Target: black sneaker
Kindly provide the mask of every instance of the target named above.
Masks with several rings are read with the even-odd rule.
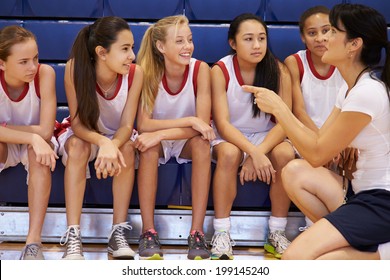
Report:
[[[151,230],[148,230],[140,236],[139,241],[139,259],[142,260],[163,260],[163,254],[159,240],[159,238],[157,232],[153,229],[149,229]]]
[[[132,230],[132,229],[131,225],[126,222],[122,222],[124,223],[120,223],[113,225],[109,238],[108,247],[108,252],[113,258],[122,259],[134,259],[135,253],[130,247],[126,239],[125,232],[125,230]]]
[[[210,253],[208,249],[207,248],[207,244],[205,240],[204,235],[203,233],[195,230],[193,230],[188,237],[188,253],[187,258],[191,260],[203,260],[210,259]]]

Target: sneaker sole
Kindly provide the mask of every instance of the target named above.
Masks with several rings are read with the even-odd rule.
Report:
[[[187,259],[192,260],[210,260],[211,258],[212,257],[205,258],[200,257],[202,256],[197,256],[193,258],[191,258],[187,256]]]
[[[159,254],[154,254],[153,256],[143,257],[139,256],[139,259],[142,260],[162,260],[164,259],[163,256],[162,256]]]
[[[224,254],[220,256],[211,256],[211,260],[233,260],[234,258],[233,256],[229,256],[225,254]]]
[[[78,255],[72,256],[73,255],[68,255],[67,257],[60,259],[63,260],[85,260],[85,257],[81,256],[82,255]]]
[[[108,248],[108,253],[112,258],[119,259],[124,259],[133,260],[135,255],[135,252],[131,251],[131,252],[124,253],[119,251],[115,251],[110,248]]]
[[[273,254],[275,258],[281,259],[280,258],[283,256],[280,253],[276,252],[275,248],[270,244],[266,243],[265,245],[264,243],[264,250],[268,252],[269,253]]]

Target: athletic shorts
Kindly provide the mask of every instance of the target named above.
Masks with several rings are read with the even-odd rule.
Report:
[[[6,162],[4,164],[0,163],[0,172],[5,169],[11,167],[13,167],[20,163],[21,163],[25,166],[24,167],[27,172],[27,177],[26,182],[28,182],[28,172],[29,168],[28,153],[28,145],[26,144],[11,144],[7,143],[7,147],[8,153]],[[53,145],[53,150],[57,153],[59,148],[59,144],[54,136],[51,138],[51,142]]]
[[[170,159],[170,158],[174,157],[179,164],[190,162],[191,162],[191,160],[182,158],[179,157],[187,141],[187,139],[182,139],[184,140],[165,140],[161,141],[161,144],[163,152],[163,158],[159,158],[159,164],[163,164],[167,163]]]
[[[351,196],[346,203],[341,206],[333,212],[324,217],[341,233],[351,246],[360,251],[377,252],[379,244],[390,242],[390,191],[382,189],[374,189],[360,192]]]
[[[257,133],[242,133],[250,143],[257,146],[263,142],[268,132],[261,132]],[[222,138],[214,128],[215,135],[216,133],[216,138],[212,141],[211,142],[211,150],[216,146],[227,141]],[[248,156],[244,151],[243,154],[243,158],[240,164],[240,166],[242,165]],[[212,159],[213,162],[216,163],[216,160]]]

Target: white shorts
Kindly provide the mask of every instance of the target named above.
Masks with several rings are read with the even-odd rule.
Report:
[[[8,152],[7,159],[5,163],[0,163],[0,172],[5,169],[16,166],[17,164],[21,163],[23,164],[26,171],[27,171],[27,175],[26,182],[28,182],[28,172],[29,168],[28,153],[28,145],[26,144],[15,144],[7,143],[7,148]],[[57,153],[59,148],[59,144],[54,136],[51,138],[51,142],[53,145],[53,150]]]
[[[70,126],[63,133],[59,135],[58,140],[59,146],[58,153],[61,157],[62,163],[66,166],[68,155],[65,148],[65,145],[67,141],[74,133]],[[98,145],[91,144],[91,152],[89,157],[88,162],[93,161],[97,156],[99,149]],[[137,135],[137,131],[133,129],[133,133],[130,139],[130,140],[134,141],[136,139]],[[90,177],[90,172],[88,164],[86,167],[86,178],[89,179]],[[112,140],[113,136],[113,135],[104,135]],[[136,159],[136,166],[138,166],[138,162]]]
[[[175,157],[176,161],[180,164],[190,162],[192,161],[189,159],[179,158],[180,155],[188,139],[184,139],[182,140],[165,140],[161,141],[162,148],[163,152],[163,158],[159,158],[159,164],[163,164],[167,163],[170,159],[170,158]]]
[[[261,132],[257,133],[242,133],[250,143],[257,146],[263,142],[268,132]],[[228,142],[222,138],[214,128],[214,131],[216,135],[216,140],[215,138],[212,142],[211,140],[211,149],[212,149],[219,144],[226,142]],[[248,156],[244,151],[243,154],[243,158],[240,164],[240,166],[242,165]],[[213,162],[216,163],[216,160],[212,159]]]

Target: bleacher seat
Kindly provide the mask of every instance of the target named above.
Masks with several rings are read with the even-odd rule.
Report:
[[[203,24],[191,24],[190,27],[193,35],[194,49],[193,57],[206,62],[210,64],[214,63],[220,59],[228,54],[230,49],[228,42],[227,35],[228,29],[228,25],[224,24],[207,25]]]
[[[85,25],[90,24],[90,22],[70,21],[37,21],[29,20],[24,22],[24,27],[32,32],[36,35],[38,43],[39,49],[39,54],[40,60],[52,60],[56,61],[60,60],[65,61],[68,59],[72,45],[78,33]]]
[[[103,16],[103,0],[65,0],[67,1],[59,0],[23,0],[24,2],[23,10],[24,16],[33,17],[39,17],[62,18],[97,18]]]
[[[1,0],[0,15],[0,17],[5,17],[3,16],[10,17],[21,17],[23,14],[23,5],[22,0]]]
[[[346,0],[350,3],[359,4],[361,4],[372,7],[373,8],[380,12],[385,18],[387,22],[387,24],[390,24],[390,1],[380,0]]]
[[[273,53],[280,61],[284,61],[287,56],[305,48],[305,47],[301,40],[298,26],[284,25],[281,26],[277,25],[268,25],[269,33],[269,47]]]
[[[138,52],[140,47],[143,36],[148,27],[152,24],[149,23],[130,23],[129,25],[131,30],[133,34],[134,40],[134,53],[137,55]]]
[[[242,13],[253,13],[263,18],[264,8],[265,4],[265,0],[243,0],[239,1],[235,0],[185,0],[185,14],[190,20],[203,21],[230,21],[237,16]]]
[[[67,104],[67,100],[64,85],[64,77],[65,67],[65,63],[59,63],[55,64],[50,64],[54,69],[56,73],[56,89],[57,103],[58,105],[62,105]]]
[[[343,0],[296,0],[292,1],[280,0],[267,0],[267,4],[265,10],[265,22],[289,22],[298,23],[301,15],[304,11],[311,7],[318,5],[322,5],[331,8],[335,5],[343,2]]]
[[[22,21],[20,20],[0,20],[0,29],[1,29],[7,26],[13,25],[17,25],[22,26]]]
[[[141,0],[124,1],[122,0],[104,0],[104,16],[112,15],[119,16],[131,20],[157,20],[166,16],[181,14],[183,14],[184,8],[184,0],[147,0],[149,1]]]

